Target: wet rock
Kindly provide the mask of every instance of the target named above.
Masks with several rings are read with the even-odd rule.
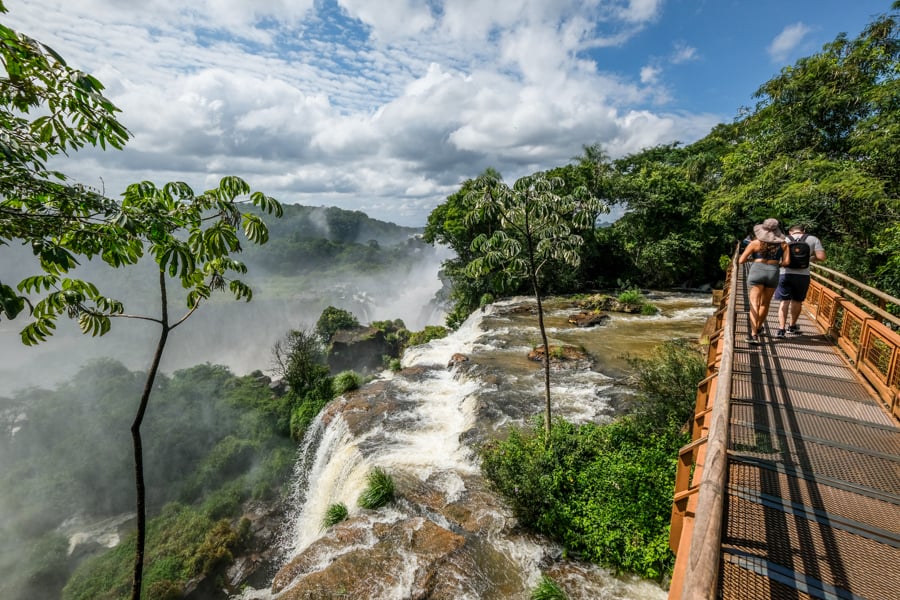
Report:
[[[283,502],[262,502],[254,501],[246,504],[241,517],[231,524],[234,529],[246,528],[247,537],[245,543],[234,557],[234,561],[221,570],[216,570],[208,575],[196,577],[188,581],[180,594],[186,600],[224,600],[239,592],[244,585],[266,585],[270,579],[273,571],[282,560],[277,540],[285,520],[285,506]]]
[[[307,600],[337,597],[347,600],[367,600],[387,595],[387,591],[401,583],[400,577],[413,577],[411,600],[430,598],[429,590],[440,577],[440,572],[449,557],[465,544],[465,538],[429,520],[418,517],[404,519],[391,523],[370,524],[360,516],[340,524],[297,556],[278,572],[273,582],[272,593],[279,593],[279,600]],[[318,557],[331,554],[336,546],[347,550],[336,556],[326,565],[320,566]],[[414,571],[409,573],[409,556],[415,556]]]
[[[620,312],[632,314],[636,314],[641,312],[642,306],[639,304],[619,302],[616,298],[601,294],[596,294],[579,301],[579,306],[593,311],[601,311]]]
[[[280,379],[275,381],[271,381],[268,385],[270,390],[276,397],[280,397],[284,395],[287,391],[289,385],[282,379]]]
[[[322,419],[327,425],[338,413],[342,416],[349,428],[355,435],[359,435],[374,428],[377,424],[383,421],[396,407],[398,401],[391,393],[389,381],[376,381],[350,393],[328,404],[324,410]]]
[[[588,355],[584,350],[570,345],[564,345],[560,346],[550,344],[550,351],[551,363],[563,361],[583,361],[588,360]],[[540,345],[528,353],[528,359],[534,361],[540,362],[544,360],[546,351],[544,346]]]
[[[591,327],[602,324],[610,318],[608,314],[606,313],[594,311],[583,311],[576,314],[570,315],[568,318],[568,322],[582,328]]]
[[[448,369],[455,367],[466,362],[470,360],[466,355],[459,353],[454,353],[451,357],[447,365]]]
[[[338,373],[345,370],[354,370],[361,373],[377,372],[383,367],[383,355],[393,355],[392,345],[388,343],[383,330],[372,327],[359,327],[351,329],[343,329],[336,332],[331,339],[327,360],[328,366],[332,373]]]

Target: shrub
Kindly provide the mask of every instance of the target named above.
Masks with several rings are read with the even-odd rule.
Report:
[[[431,325],[425,327],[422,331],[412,333],[408,341],[408,346],[413,346],[423,344],[435,339],[441,339],[446,337],[449,331],[446,327],[440,326],[429,326]]]
[[[568,600],[567,596],[563,591],[552,579],[543,574],[537,587],[531,593],[530,600]]]
[[[358,500],[359,506],[366,509],[377,509],[393,501],[395,494],[395,488],[393,478],[378,466],[367,474],[367,488],[363,491]]]
[[[327,404],[330,399],[326,398],[314,398],[300,403],[294,410],[291,415],[290,426],[291,438],[297,441],[302,440],[309,425],[315,418],[321,410]]]
[[[328,506],[325,515],[323,519],[322,528],[326,529],[341,522],[347,518],[349,513],[345,504],[341,503],[335,503]]]
[[[359,327],[360,323],[354,315],[348,311],[331,306],[328,306],[322,313],[315,326],[315,332],[323,343],[328,344],[335,332],[341,329],[349,329]]]
[[[548,439],[541,423],[536,421],[529,429],[513,429],[505,441],[488,443],[482,450],[482,468],[487,479],[506,499],[523,526],[549,536],[589,560],[651,578],[660,578],[670,571],[674,558],[668,547],[668,533],[677,451],[687,439],[676,431],[657,433],[642,431],[628,417],[606,425],[588,423],[578,426],[559,420],[554,422]]]
[[[315,386],[318,381],[328,376],[329,371],[326,362],[325,350],[321,342],[314,334],[304,330],[291,330],[281,339],[277,341],[273,348],[273,365],[275,373],[283,378],[297,394],[302,395]]]
[[[628,361],[635,370],[633,384],[638,390],[633,410],[638,427],[660,430],[671,427],[678,429],[692,417],[697,391],[697,385],[706,374],[706,366],[702,355],[689,340],[682,339],[668,341],[656,347],[647,359],[629,358]]]
[[[641,305],[640,314],[646,316],[652,316],[658,314],[658,308],[654,305],[650,303],[645,303]]]
[[[183,585],[169,580],[157,580],[148,586],[146,594],[147,600],[181,600],[184,596],[184,592]]]
[[[396,372],[402,370],[402,364],[399,358],[394,358],[389,361],[388,368],[392,371]]]
[[[190,568],[193,575],[208,575],[221,567],[231,564],[233,560],[232,551],[238,547],[239,539],[238,533],[230,527],[228,520],[222,519],[215,523],[212,529],[208,530],[203,541],[196,550],[192,558]]]
[[[338,396],[347,392],[358,389],[363,384],[363,379],[361,375],[351,370],[344,371],[335,376],[332,382],[332,389],[334,396]]]
[[[636,288],[631,288],[620,293],[617,299],[620,303],[638,305],[643,305],[646,301],[640,289]]]

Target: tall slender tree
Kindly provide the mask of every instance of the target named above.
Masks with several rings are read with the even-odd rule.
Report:
[[[484,175],[476,180],[467,198],[472,208],[465,220],[470,227],[487,221],[498,224],[490,234],[481,233],[472,242],[471,249],[475,256],[466,266],[468,276],[477,277],[489,273],[498,273],[508,279],[516,281],[527,280],[533,292],[537,307],[539,328],[544,350],[543,362],[545,397],[544,424],[548,434],[551,426],[550,351],[545,325],[542,299],[544,291],[543,281],[544,273],[553,266],[566,265],[575,269],[580,263],[579,250],[584,241],[578,232],[593,227],[598,215],[607,209],[582,186],[563,196],[557,193],[566,183],[560,178],[547,177],[545,173],[541,172],[518,179],[511,188],[491,174]]]
[[[119,202],[71,181],[65,174],[49,169],[45,163],[52,157],[89,145],[122,147],[130,134],[117,118],[118,109],[102,95],[103,86],[97,79],[72,68],[51,48],[0,24],[0,204],[0,246],[15,242],[31,246],[42,274],[24,278],[15,288],[0,281],[0,318],[15,319],[28,307],[30,320],[21,332],[22,342],[31,346],[51,336],[61,315],[76,319],[83,332],[97,336],[108,332],[113,319],[141,319],[158,324],[160,331],[131,430],[133,444],[138,528],[131,597],[136,600],[141,596],[146,528],[145,490],[141,428],[169,334],[195,312],[213,291],[229,289],[237,299],[251,300],[252,290],[232,274],[246,272],[246,267],[231,256],[241,251],[239,232],[252,243],[261,244],[268,240],[268,230],[258,212],[281,215],[281,204],[260,192],[252,192],[248,183],[237,177],[224,177],[215,188],[197,195],[186,183],[174,182],[159,188],[148,182],[132,184]],[[128,314],[122,303],[102,295],[94,284],[68,276],[80,259],[99,257],[114,269],[148,260],[155,262],[160,302],[159,316]],[[177,281],[185,292],[185,312],[177,319],[170,318],[169,282]],[[7,11],[0,1],[0,14]],[[241,210],[251,204],[256,210]]]

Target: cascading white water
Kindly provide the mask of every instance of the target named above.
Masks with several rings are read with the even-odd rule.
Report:
[[[378,541],[370,532],[379,524],[411,523],[412,531],[424,526],[426,516],[444,528],[454,527],[439,515],[405,501],[371,512],[358,508],[357,501],[372,468],[381,467],[400,480],[424,482],[449,505],[465,495],[479,481],[480,473],[473,440],[483,439],[510,422],[519,422],[540,411],[542,382],[540,366],[521,357],[537,338],[529,315],[512,317],[490,308],[474,313],[459,329],[446,338],[406,350],[401,374],[384,373],[376,383],[383,385],[381,395],[391,397],[391,410],[365,430],[351,429],[341,412],[326,411],[311,424],[298,461],[295,496],[298,508],[285,537],[285,557],[300,555],[325,534],[321,522],[329,505],[340,502],[348,506],[354,527],[362,530],[349,544],[324,546],[304,565],[304,573],[314,573],[360,547],[371,547]],[[508,532],[509,514],[500,506],[480,505],[474,519],[483,524],[474,543],[474,568],[459,577],[455,598],[476,600],[521,598],[541,577],[540,565],[549,552],[546,540]],[[658,317],[617,316],[618,323],[591,332],[571,330],[559,316],[550,319],[551,343],[569,342],[566,336],[579,336],[577,343],[585,343],[585,336],[607,337],[617,327],[632,335],[636,326],[648,328],[654,319],[671,332],[680,330],[696,337],[711,309],[701,298],[664,297],[672,307]],[[615,385],[610,377],[591,368],[554,373],[552,390],[557,413],[573,421],[600,420],[609,407],[605,394]],[[592,598],[664,598],[666,593],[654,583],[616,578],[601,568],[580,566],[579,585]],[[404,550],[403,566],[383,582],[373,582],[373,599],[400,600],[414,596],[419,557]],[[474,364],[489,365],[489,370],[447,368],[457,353]],[[242,598],[278,598],[264,592],[245,592]]]

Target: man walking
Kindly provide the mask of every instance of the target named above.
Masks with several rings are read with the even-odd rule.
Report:
[[[780,300],[779,311],[779,326],[775,337],[784,338],[786,333],[796,334],[800,333],[797,323],[810,283],[809,263],[826,260],[826,254],[821,242],[817,237],[807,234],[804,224],[795,224],[789,228],[789,234],[785,240],[788,244],[791,259],[789,265],[780,269],[779,283],[774,295],[775,299]],[[808,253],[804,247],[793,245],[805,243],[808,247]]]

